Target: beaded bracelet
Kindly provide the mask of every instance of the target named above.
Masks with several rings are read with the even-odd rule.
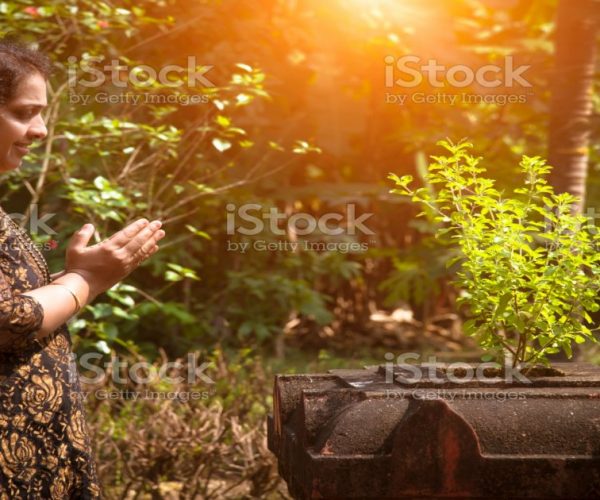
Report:
[[[76,314],[80,311],[81,307],[81,303],[79,299],[75,293],[67,286],[63,284],[59,283],[49,283],[48,286],[58,286],[62,287],[70,293],[74,300],[76,304],[76,309],[74,313],[72,314]]]

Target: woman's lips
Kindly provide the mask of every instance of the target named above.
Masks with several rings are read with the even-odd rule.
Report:
[[[28,145],[18,144],[14,144],[15,149],[23,156],[29,153],[29,149]]]

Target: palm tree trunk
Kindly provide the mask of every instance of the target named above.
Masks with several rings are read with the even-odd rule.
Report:
[[[578,212],[582,211],[585,199],[588,164],[588,151],[592,110],[592,86],[595,70],[598,23],[600,4],[597,0],[581,0],[574,2],[559,0],[557,15],[555,71],[552,91],[549,138],[549,163],[554,167],[550,180],[557,192],[568,192],[580,198],[580,202],[576,208]]]

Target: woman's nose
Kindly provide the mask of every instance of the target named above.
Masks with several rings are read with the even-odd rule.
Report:
[[[37,115],[29,127],[27,135],[32,140],[39,140],[44,139],[47,135],[47,129],[44,121],[41,115]]]

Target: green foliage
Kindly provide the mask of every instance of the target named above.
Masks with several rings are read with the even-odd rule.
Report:
[[[228,342],[247,345],[268,330],[272,336],[301,308],[310,318],[323,308],[332,311],[340,298],[367,302],[376,297],[375,289],[384,280],[380,258],[409,243],[400,222],[406,219],[406,204],[387,199],[378,166],[399,160],[410,172],[416,155],[426,156],[432,138],[446,134],[449,122],[458,137],[482,129],[477,141],[493,161],[494,177],[511,179],[510,159],[527,146],[542,147],[545,140],[544,91],[527,96],[527,105],[506,106],[487,102],[432,107],[409,102],[401,108],[383,102],[385,93],[398,90],[381,86],[384,57],[417,52],[425,41],[447,48],[449,64],[457,53],[468,57],[471,67],[500,62],[504,55],[515,55],[531,66],[526,75],[536,88],[546,88],[552,52],[552,23],[556,2],[517,2],[506,8],[493,8],[481,0],[460,0],[438,4],[410,1],[406,6],[356,9],[353,1],[339,0],[324,3],[275,1],[257,10],[255,0],[196,2],[188,0],[124,0],[117,3],[86,0],[0,0],[0,36],[15,34],[38,45],[53,57],[55,69],[50,86],[47,120],[50,134],[42,152],[33,152],[24,167],[3,178],[3,204],[23,207],[32,198],[45,211],[56,213],[57,248],[46,253],[53,271],[61,270],[67,239],[85,222],[95,223],[98,241],[139,216],[162,218],[167,235],[158,254],[127,280],[133,305],[123,304],[110,293],[81,315],[74,328],[85,347],[111,345],[129,346],[130,339],[155,354],[158,344],[172,353],[227,337]],[[315,214],[350,201],[378,214],[371,221],[376,235],[364,256],[340,255],[235,254],[226,250],[225,204],[249,201],[278,206],[291,215],[297,210]],[[129,83],[125,90],[107,82],[97,89],[68,84],[69,70],[83,77],[82,66],[101,67],[93,58],[116,59],[127,68],[143,64],[158,70],[168,64],[186,65],[185,57],[196,54],[198,65],[214,65],[207,75],[215,87],[191,86],[184,75],[178,87],[155,83],[146,87]],[[434,252],[436,265],[424,267],[416,249],[411,267],[399,260],[384,289],[394,299],[409,295],[417,300],[431,293],[445,269],[437,264],[445,252]],[[283,290],[273,316],[248,304],[248,283],[241,278],[230,284],[236,273],[256,274],[265,291]],[[168,103],[114,103],[76,100],[81,96],[93,98],[100,93],[171,98]],[[248,320],[253,331],[240,339],[236,335]],[[202,99],[201,105],[185,104],[194,95]],[[368,280],[357,261],[364,262]],[[361,294],[352,286],[360,281]],[[329,71],[334,60],[338,71]],[[357,59],[371,63],[357,66]]]
[[[253,271],[228,272],[227,296],[232,298],[232,305],[227,308],[227,317],[237,328],[238,336],[242,338],[253,335],[260,343],[281,331],[288,318],[292,310],[309,317],[321,324],[326,324],[333,319],[326,307],[325,297],[311,288],[310,283],[301,279],[292,279],[276,274],[259,274]]]
[[[38,45],[53,58],[54,70],[49,86],[48,133],[43,154],[33,153],[26,168],[10,173],[5,182],[5,203],[28,199],[35,185],[34,200],[50,200],[43,210],[52,211],[59,248],[47,257],[53,270],[60,271],[68,238],[85,222],[95,223],[97,242],[139,217],[162,219],[168,236],[154,259],[127,279],[125,296],[114,289],[84,311],[72,325],[80,347],[103,350],[118,345],[129,350],[133,339],[148,354],[155,352],[157,344],[168,346],[161,338],[168,329],[170,349],[178,352],[210,339],[214,313],[202,304],[210,301],[211,286],[228,280],[226,256],[219,265],[202,266],[202,262],[218,256],[220,239],[211,239],[224,231],[223,213],[227,200],[216,198],[231,189],[245,190],[246,186],[293,164],[296,158],[310,158],[321,151],[309,141],[280,136],[264,118],[271,100],[266,74],[258,65],[239,62],[245,59],[238,51],[210,55],[222,33],[195,37],[195,48],[189,48],[189,40],[174,45],[161,43],[174,26],[179,4],[149,0],[120,2],[118,6],[103,2],[43,0],[34,4],[28,0],[0,2],[0,36],[13,35]],[[245,294],[232,291],[238,286],[248,290],[242,279],[226,287],[234,314],[231,323],[253,325],[251,334],[240,339],[241,344],[258,336],[265,340],[284,325],[280,320],[297,308],[323,321],[326,316],[325,300],[304,281],[285,277],[265,279],[264,288],[279,297],[275,316],[258,320],[254,311],[244,315]],[[170,72],[183,80],[139,85],[126,74],[142,64],[158,71],[167,64],[189,65],[186,58],[199,53],[198,65],[217,59],[219,64],[206,74],[213,86],[187,82],[186,72]],[[101,70],[114,59],[125,68],[123,85],[115,85],[110,71]],[[99,70],[105,77],[98,87],[81,84],[92,78],[87,69]],[[218,9],[215,5],[201,5],[202,18]],[[187,21],[188,11],[184,5],[180,17]],[[111,102],[108,97],[127,98]]]
[[[598,244],[600,237],[593,223],[584,216],[571,213],[576,198],[566,193],[556,194],[545,178],[551,169],[540,157],[523,157],[520,166],[525,186],[515,189],[512,196],[507,196],[495,186],[495,181],[483,176],[486,171],[480,164],[481,158],[474,157],[468,152],[472,145],[464,141],[457,144],[442,140],[441,145],[449,152],[449,156],[434,156],[426,180],[438,189],[433,195],[428,188],[411,189],[412,176],[389,175],[398,187],[392,192],[405,196],[424,206],[439,225],[437,236],[455,241],[463,254],[456,259],[461,265],[456,282],[464,290],[459,302],[468,305],[473,318],[464,325],[466,333],[476,337],[481,347],[511,356],[514,364],[540,362],[548,365],[548,355],[562,349],[570,358],[572,343],[596,340],[589,326],[591,319],[589,313],[599,310],[597,299],[600,284]]]
[[[437,245],[429,240],[425,240],[422,244],[417,245],[398,255],[394,255],[391,260],[393,269],[387,278],[381,282],[379,288],[386,293],[385,305],[395,307],[401,301],[414,305],[423,305],[438,295],[441,291],[441,282],[452,277],[452,272],[446,266],[447,260],[453,258],[457,253],[455,248]]]

